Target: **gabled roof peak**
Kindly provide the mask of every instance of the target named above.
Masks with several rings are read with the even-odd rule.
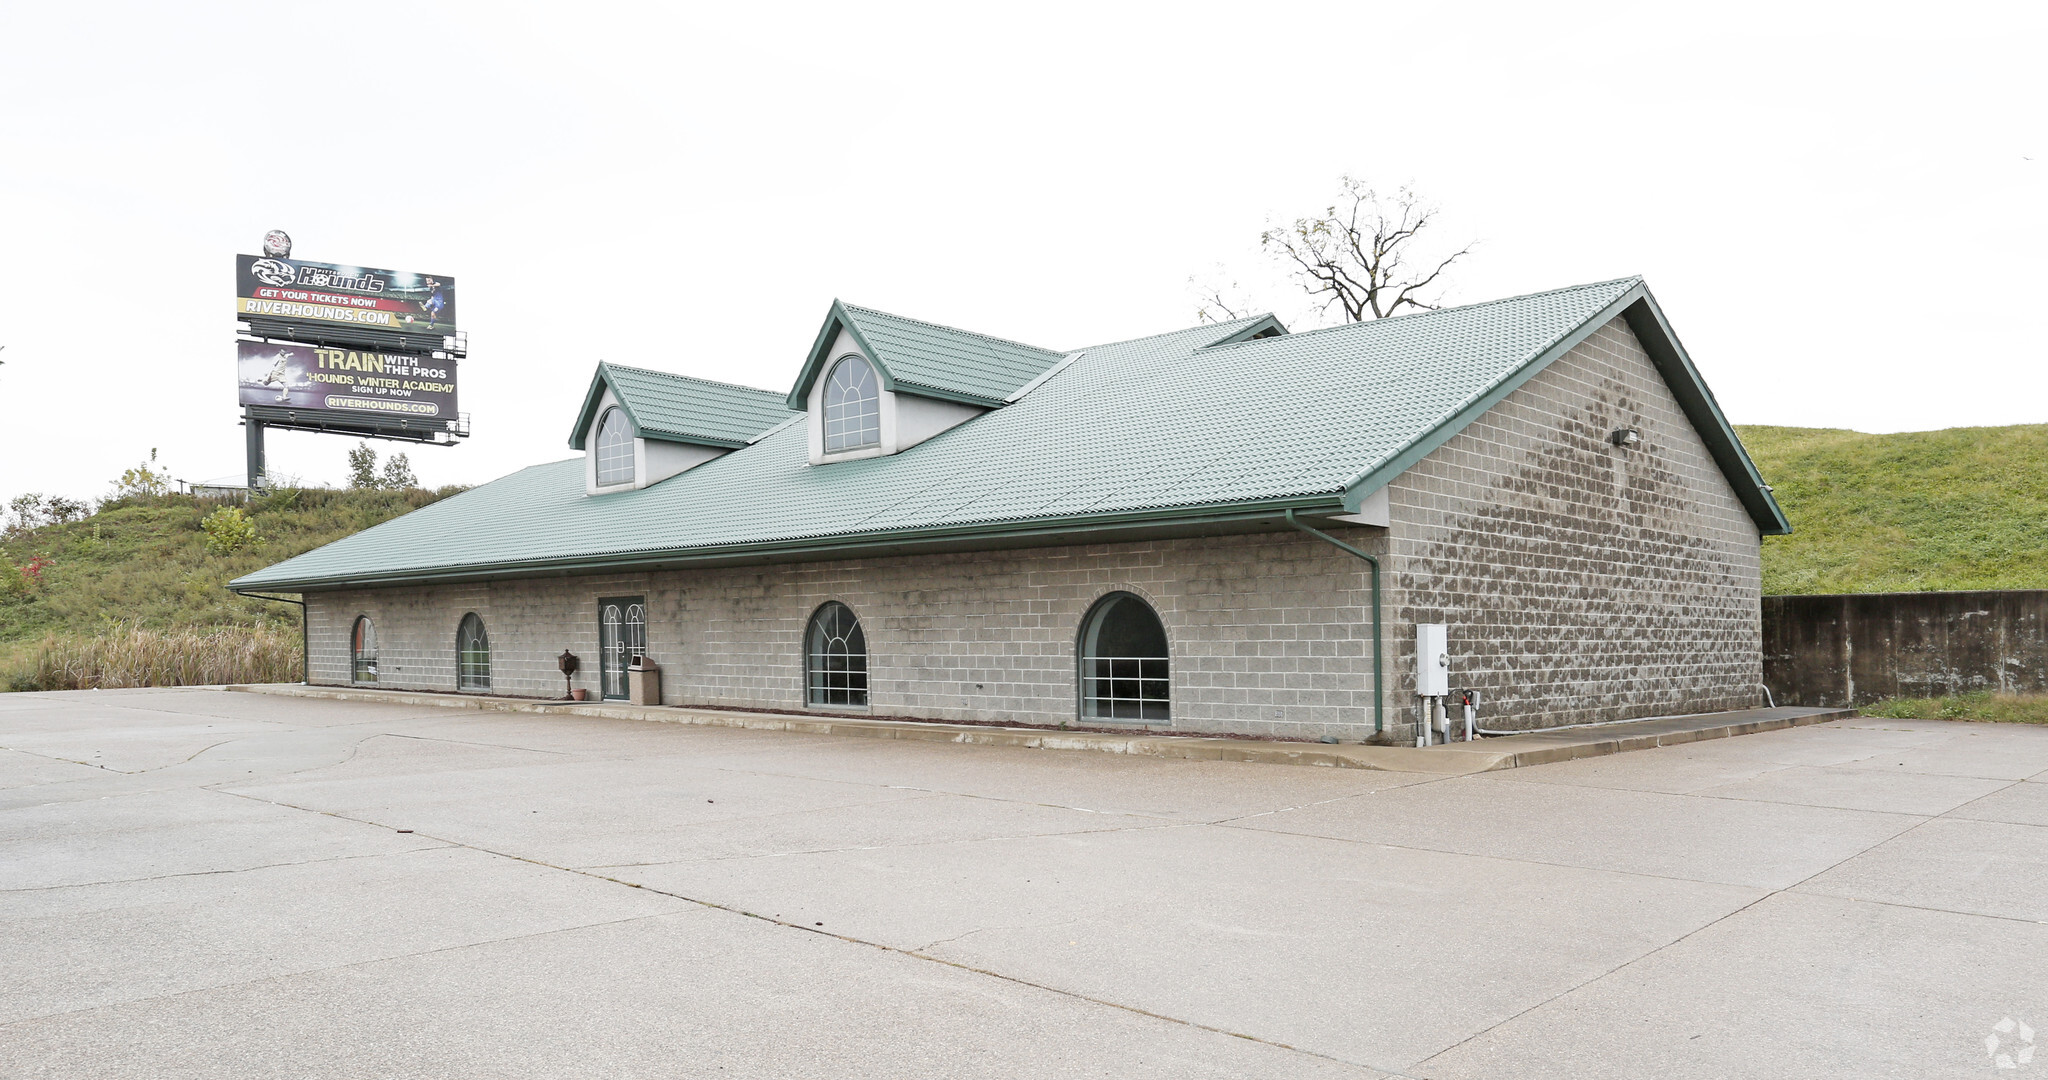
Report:
[[[884,389],[990,408],[999,407],[1014,392],[1067,355],[1062,352],[834,301],[786,402],[790,408],[804,409],[812,386],[823,373],[840,330],[845,330],[876,367]]]
[[[572,449],[583,450],[605,389],[609,388],[640,437],[720,448],[737,448],[791,415],[776,392],[751,387],[599,361],[569,440]]]

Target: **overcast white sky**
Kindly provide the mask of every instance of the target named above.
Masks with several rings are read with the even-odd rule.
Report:
[[[454,275],[471,347],[461,392],[476,435],[459,447],[411,449],[424,482],[477,482],[564,455],[571,414],[600,358],[778,389],[787,387],[833,298],[1066,350],[1192,324],[1190,277],[1220,265],[1256,281],[1260,229],[1329,202],[1342,172],[1416,186],[1442,205],[1442,237],[1482,241],[1447,297],[1461,303],[1643,273],[1734,421],[1887,430],[2048,422],[2042,299],[2048,283],[2048,5],[1727,4],[1215,5],[610,5],[588,4],[7,4],[0,14],[0,499],[27,490],[94,496],[153,447],[181,479],[239,475],[243,453],[233,377],[232,257],[281,226],[302,258]],[[340,481],[350,439],[272,432],[272,469],[312,483]],[[1298,299],[1271,294],[1295,325]]]

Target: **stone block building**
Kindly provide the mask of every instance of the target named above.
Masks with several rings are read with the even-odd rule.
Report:
[[[1483,727],[1513,729],[1750,707],[1761,703],[1760,540],[1789,526],[1642,280],[1633,278],[1294,335],[1269,315],[1070,351],[1049,350],[835,303],[786,395],[601,363],[571,428],[575,458],[530,468],[235,581],[237,590],[304,596],[311,682],[537,697],[562,696],[561,651],[584,659],[575,683],[597,697],[622,697],[634,655],[660,665],[663,703],[985,722],[1412,741],[1433,660],[1453,693],[1477,691]],[[1416,627],[1444,626],[1444,656],[1418,657]]]

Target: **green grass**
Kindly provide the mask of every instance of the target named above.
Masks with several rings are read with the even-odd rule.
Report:
[[[271,648],[252,646],[248,634],[220,636],[222,629],[297,637],[300,615],[297,606],[235,595],[225,587],[228,580],[341,538],[462,490],[454,487],[431,491],[283,489],[255,499],[247,507],[258,537],[254,544],[228,555],[209,554],[201,521],[207,514],[232,502],[175,495],[110,501],[85,520],[0,536],[0,575],[18,575],[15,568],[43,555],[47,560],[35,585],[0,589],[0,687],[49,681],[32,673],[53,671],[51,658],[86,657],[95,670],[119,673],[126,657],[162,654],[180,658],[153,671],[209,671],[206,649],[242,649],[263,672],[277,665]],[[165,632],[170,636],[149,640],[149,649],[133,648],[136,631]]]
[[[1792,536],[1766,538],[1763,549],[1763,592],[1777,594],[2048,588],[2048,424],[1876,435],[1834,429],[1746,426],[1737,430],[1794,527]]]
[[[2048,724],[2048,694],[2015,695],[1980,691],[1960,695],[1932,698],[1891,698],[1860,709],[1865,716],[1901,719],[1931,719],[2033,724]]]

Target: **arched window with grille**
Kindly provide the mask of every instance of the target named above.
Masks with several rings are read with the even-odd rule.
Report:
[[[634,435],[630,422],[621,408],[614,406],[606,410],[600,418],[596,443],[596,482],[600,485],[613,485],[631,483],[635,477]]]
[[[374,624],[368,616],[360,616],[353,625],[351,645],[352,669],[352,681],[361,685],[378,682],[377,645]]]
[[[851,451],[880,445],[880,383],[872,366],[860,356],[848,355],[840,359],[828,374],[823,396],[824,423],[823,448],[826,453]]]
[[[644,599],[638,597],[600,599],[600,650],[602,694],[607,699],[626,699],[629,687],[627,668],[634,657],[644,654],[646,650],[646,624]]]
[[[1079,647],[1080,714],[1083,718],[1153,722],[1170,720],[1169,646],[1163,624],[1151,606],[1133,593],[1116,592],[1099,599],[1084,619]]]
[[[824,604],[812,616],[806,635],[806,702],[811,705],[865,708],[868,704],[868,656],[864,633],[854,613],[845,604],[834,601]]]
[[[457,647],[458,691],[487,692],[491,690],[491,658],[489,641],[483,622],[479,616],[473,612],[465,615],[459,624]]]

